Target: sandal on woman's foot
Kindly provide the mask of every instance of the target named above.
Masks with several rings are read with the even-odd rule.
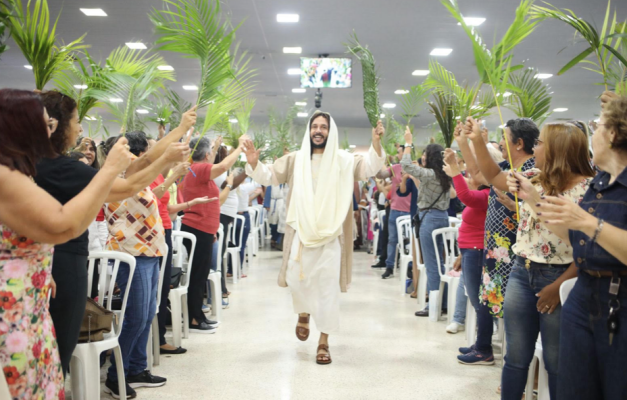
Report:
[[[306,341],[308,339],[310,331],[308,327],[307,328],[300,326],[297,325],[296,330],[296,335],[298,339],[302,341]],[[298,321],[300,323],[304,323],[309,324],[310,315],[307,315],[307,317],[301,317],[299,314]]]
[[[410,298],[417,298],[417,292],[413,292],[410,294]]]
[[[316,363],[320,365],[324,365],[331,364],[332,361],[331,358],[328,345],[324,344],[320,344],[318,347],[317,352],[319,353],[321,350],[326,351],[327,354],[317,354],[316,359]]]

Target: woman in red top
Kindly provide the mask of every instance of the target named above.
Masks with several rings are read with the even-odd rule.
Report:
[[[483,265],[483,256],[485,221],[488,207],[489,187],[481,183],[483,177],[475,177],[469,176],[468,183],[461,173],[456,158],[456,153],[448,148],[445,152],[445,160],[444,172],[453,179],[453,183],[458,197],[466,207],[462,214],[463,222],[459,228],[458,243],[461,254],[461,266],[462,272],[460,285],[465,286],[468,296],[477,314],[477,343],[470,348],[477,349],[484,354],[492,354],[491,337],[491,330],[492,318],[487,307],[479,302],[479,294]],[[454,327],[448,326],[446,331],[452,330],[456,333],[464,324],[454,319],[453,323],[458,325]],[[459,362],[463,364],[471,363],[464,358],[475,353],[458,355]],[[483,364],[494,364],[493,356],[481,362]]]
[[[239,147],[218,164],[209,163],[211,144],[207,138],[200,138],[194,139],[189,143],[190,148],[195,149],[192,158],[193,164],[182,182],[182,193],[185,201],[206,196],[212,201],[204,204],[183,203],[186,207],[181,230],[195,235],[197,240],[188,290],[188,309],[190,320],[190,331],[200,333],[214,333],[215,329],[206,318],[202,310],[204,289],[209,275],[212,257],[213,243],[220,224],[220,204],[217,200],[220,193],[213,179],[221,175],[231,168],[242,152],[243,143],[248,137],[244,134],[239,140]],[[190,241],[183,241],[188,253],[192,250]],[[226,190],[230,190],[227,185]]]

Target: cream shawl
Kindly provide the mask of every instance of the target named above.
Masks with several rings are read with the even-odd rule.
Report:
[[[354,156],[338,148],[338,130],[333,118],[330,118],[329,134],[320,165],[316,190],[314,188],[312,175],[310,131],[308,123],[301,148],[295,158],[294,175],[291,200],[288,210],[286,223],[298,232],[300,240],[305,247],[317,247],[325,245],[342,234],[344,222],[352,203],[354,176]]]

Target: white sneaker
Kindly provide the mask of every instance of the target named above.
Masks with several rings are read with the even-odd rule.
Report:
[[[464,324],[460,324],[456,322],[453,322],[446,327],[446,332],[453,334],[460,332],[458,331],[463,331],[465,330],[465,326]]]

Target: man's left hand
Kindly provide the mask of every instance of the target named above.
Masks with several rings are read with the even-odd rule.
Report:
[[[376,127],[372,129],[372,137],[373,143],[379,143],[382,137],[385,133],[385,129],[381,120],[379,120]]]

